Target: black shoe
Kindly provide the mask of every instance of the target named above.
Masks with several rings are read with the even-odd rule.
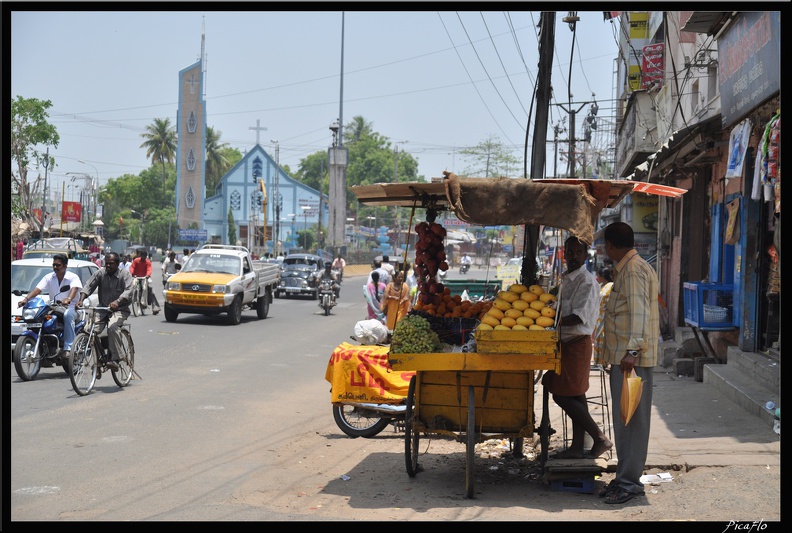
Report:
[[[157,315],[160,311],[161,310],[154,310],[153,313],[153,315]]]
[[[117,361],[113,361],[111,360],[106,363],[107,368],[114,371],[118,371],[119,369],[118,363]]]

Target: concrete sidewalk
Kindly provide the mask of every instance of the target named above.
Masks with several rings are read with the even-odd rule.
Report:
[[[772,428],[712,387],[697,381],[692,377],[672,375],[670,368],[656,367],[654,373],[654,385],[651,430],[646,469],[681,470],[704,466],[748,465],[759,466],[780,466],[781,437]],[[561,409],[551,399],[549,408],[551,425],[557,432],[554,437],[560,448],[564,447],[562,430],[563,424]],[[587,393],[589,399],[598,395],[600,390],[599,372],[592,372],[591,387]],[[590,410],[595,420],[600,423],[605,408],[590,404]],[[614,449],[607,463],[607,471],[615,471],[617,457]],[[538,384],[536,395],[537,412],[541,409],[542,388]],[[571,424],[567,420],[567,431],[571,439]],[[608,392],[608,408],[612,403]],[[606,375],[605,381],[607,389],[608,379]]]

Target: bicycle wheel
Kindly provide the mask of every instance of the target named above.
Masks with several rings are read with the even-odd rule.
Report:
[[[131,303],[133,313],[135,317],[141,316],[140,297],[140,288],[137,282],[133,291]]]
[[[80,333],[76,337],[73,343],[71,351],[69,355],[68,372],[73,388],[78,395],[84,396],[90,393],[96,381],[97,369],[97,358],[99,352],[95,344],[90,342],[90,335],[87,333]]]
[[[121,329],[121,341],[124,353],[118,362],[119,370],[112,370],[112,376],[117,385],[121,387],[128,385],[132,378],[134,363],[134,346],[131,335],[127,329]]]

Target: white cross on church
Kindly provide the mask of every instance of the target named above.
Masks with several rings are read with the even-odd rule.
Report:
[[[267,127],[261,127],[260,124],[260,120],[258,119],[255,127],[249,127],[250,130],[255,130],[256,132],[256,145],[260,145],[260,132],[263,131],[267,131]]]
[[[187,80],[184,82],[190,85],[190,93],[193,94],[195,93],[195,85],[199,83],[195,78],[195,77],[194,73],[192,73],[189,80]]]

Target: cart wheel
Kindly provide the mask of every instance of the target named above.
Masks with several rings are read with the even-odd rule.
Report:
[[[415,392],[417,376],[413,376],[410,381],[406,400],[405,423],[405,457],[406,469],[410,478],[415,477],[420,470],[418,463],[419,436],[419,432],[413,428],[413,419],[415,400]]]
[[[475,423],[475,392],[473,386],[468,386],[468,393],[467,433],[466,464],[466,497],[470,499],[474,498],[474,481],[475,473],[474,460],[476,440]]]
[[[543,468],[548,459],[548,453],[549,439],[551,432],[549,414],[549,392],[547,388],[543,388],[543,411],[539,431],[541,451],[540,456],[540,463]]]

